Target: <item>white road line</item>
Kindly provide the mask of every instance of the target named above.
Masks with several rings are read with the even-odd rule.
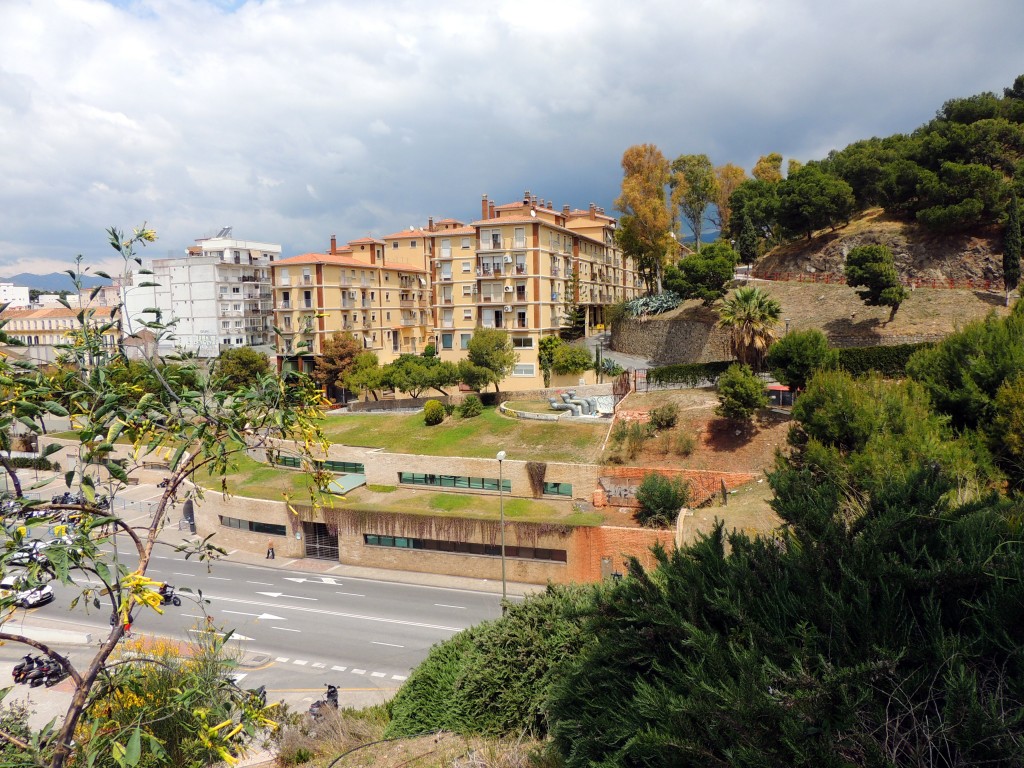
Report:
[[[321,669],[326,667],[326,663],[323,663],[317,662],[312,664],[313,669],[314,668]]]
[[[210,580],[217,580],[230,581],[233,579],[224,577],[206,576]]]
[[[283,663],[287,663],[290,659],[287,657],[278,657],[274,659],[276,660],[275,661]]]
[[[462,606],[443,604],[434,604],[435,607],[441,607],[457,609],[464,610],[467,608]]]
[[[296,665],[303,666],[305,666],[309,664],[308,660],[294,660],[292,663]]]
[[[374,644],[391,647],[400,648],[404,648],[404,645],[400,645],[384,642],[374,641],[370,641]]]
[[[167,560],[174,559],[166,556],[158,556],[154,555],[152,559],[155,559]]]
[[[349,596],[364,597],[366,596],[362,594],[343,592],[336,592],[336,594]]]
[[[371,672],[371,677],[377,678],[381,678],[386,677],[386,673],[380,672]]]
[[[390,679],[398,681],[403,681],[407,680],[407,676],[401,675],[392,675]]]
[[[347,666],[333,666],[331,667],[332,671],[343,672],[347,670]]]
[[[196,574],[186,573],[176,572],[172,572],[172,575],[174,575],[190,577],[194,576]]]
[[[287,628],[281,627],[272,627],[270,628],[275,629],[283,631],[294,632],[298,633],[302,631],[298,629]]]
[[[453,632],[463,631],[463,627],[452,627],[405,620],[371,616],[301,606],[283,605],[279,603],[273,603],[208,594],[204,596],[211,600],[270,608],[278,610],[289,610],[345,618],[378,622],[382,623],[402,625]]]
[[[352,674],[362,675],[366,675],[366,670],[362,669],[352,669]]]
[[[246,581],[247,584],[261,585],[266,586],[273,586],[273,584],[269,583],[254,581]]]

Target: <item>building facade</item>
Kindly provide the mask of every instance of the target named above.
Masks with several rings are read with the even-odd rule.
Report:
[[[24,308],[30,306],[30,295],[29,288],[16,286],[12,283],[0,282],[0,304],[6,305],[10,308]]]
[[[200,239],[180,258],[153,259],[148,265],[152,275],[133,275],[133,284],[122,286],[125,308],[132,332],[139,330],[139,320],[154,320],[154,315],[144,311],[153,308],[159,309],[162,323],[174,321],[173,336],[161,341],[158,351],[162,354],[186,352],[207,358],[215,357],[226,349],[241,347],[264,347],[273,343],[272,319],[271,264],[281,257],[281,245],[235,239],[227,226],[216,237]]]
[[[38,363],[53,363],[61,353],[60,346],[70,344],[73,334],[80,331],[82,326],[78,318],[80,308],[56,307],[6,309],[0,315],[0,320],[6,321],[4,331],[11,340],[21,343],[16,347],[11,347],[19,357]],[[97,309],[95,314],[88,322],[93,328],[110,321],[110,310]],[[116,332],[112,328],[103,334],[103,347],[112,352],[117,342]]]

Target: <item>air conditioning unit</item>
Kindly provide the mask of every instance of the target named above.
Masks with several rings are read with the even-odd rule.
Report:
[[[505,305],[502,310],[506,313],[511,313],[513,308],[509,305]]]
[[[512,293],[514,289],[513,290],[513,286],[507,285],[505,286],[504,287],[504,292],[507,293]]]
[[[509,264],[513,263],[513,258],[510,256],[506,255],[503,259],[504,263]]]

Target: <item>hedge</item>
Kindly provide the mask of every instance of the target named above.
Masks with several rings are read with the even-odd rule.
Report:
[[[934,346],[933,342],[918,343],[883,346],[839,348],[839,367],[854,376],[875,372],[889,378],[901,378],[905,376],[906,364],[911,355],[919,350]]]
[[[46,457],[33,458],[27,457],[15,457],[8,460],[10,465],[15,468],[49,470],[60,471],[61,465],[56,462],[52,462]]]
[[[693,387],[708,382],[714,383],[723,372],[731,365],[734,361],[720,361],[716,362],[691,364],[680,364],[656,367],[648,370],[647,375],[648,383],[654,385],[681,384]]]

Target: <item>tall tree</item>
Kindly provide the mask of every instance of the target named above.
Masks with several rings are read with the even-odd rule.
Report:
[[[788,333],[770,347],[766,360],[767,366],[779,381],[793,390],[801,390],[805,388],[812,375],[819,370],[833,370],[838,364],[838,350],[830,348],[827,337],[818,328]]]
[[[511,337],[505,330],[493,328],[477,328],[469,342],[467,350],[467,359],[472,365],[490,372],[489,383],[493,383],[496,392],[500,392],[500,382],[511,373],[518,359],[518,355],[512,345]]]
[[[703,251],[684,257],[674,266],[667,267],[665,274],[665,289],[675,292],[683,299],[700,298],[705,306],[710,306],[725,294],[729,285],[733,279],[738,256],[726,242],[720,240],[707,246]]]
[[[855,248],[848,253],[844,272],[848,285],[852,287],[862,287],[858,294],[865,304],[871,306],[891,306],[890,321],[894,318],[900,305],[909,295],[908,291],[901,285],[891,249],[882,245],[869,245]]]
[[[715,168],[715,192],[714,201],[716,212],[712,216],[712,221],[719,229],[723,235],[729,231],[732,214],[731,199],[732,195],[747,178],[746,172],[742,168],[731,163],[728,163]]]
[[[645,144],[629,147],[622,156],[623,179],[621,193],[614,204],[622,214],[616,233],[617,240],[625,255],[634,258],[639,272],[649,294],[660,291],[661,275],[666,258],[674,254],[677,246],[672,236],[672,215],[666,203],[666,187],[669,183],[670,166],[668,161],[655,145]]]
[[[343,384],[345,388],[354,392],[362,392],[367,400],[371,394],[374,400],[378,399],[377,392],[385,387],[385,376],[376,354],[370,351],[362,351],[355,356],[343,376]]]
[[[835,227],[838,223],[849,219],[854,207],[853,191],[846,182],[825,173],[816,165],[809,165],[799,170],[778,184],[779,206],[779,222],[786,231],[793,235],[803,234],[810,240],[815,230],[828,226]]]
[[[783,158],[781,154],[777,153],[770,153],[759,158],[752,171],[754,179],[770,183],[775,183],[781,181],[782,177],[781,169]]]
[[[737,246],[740,260],[745,264],[750,265],[756,261],[758,254],[758,247],[759,239],[750,216],[744,212],[737,242]]]
[[[716,178],[713,165],[706,154],[680,155],[672,164],[672,174],[670,182],[673,204],[677,206],[683,218],[688,222],[695,237],[695,250],[700,253],[703,227],[708,208],[716,199]]]
[[[1019,285],[1021,274],[1021,262],[1022,240],[1019,203],[1016,193],[1012,192],[1010,201],[1006,226],[1004,231],[1003,270],[1006,306],[1010,306],[1010,292]]]
[[[214,375],[223,379],[226,387],[231,390],[244,386],[259,377],[270,373],[270,364],[267,355],[249,347],[228,348],[218,356],[214,368]]]
[[[776,329],[781,313],[781,307],[778,301],[757,287],[745,286],[739,288],[725,300],[719,310],[719,326],[730,330],[733,353],[740,362],[757,369],[777,335]]]

